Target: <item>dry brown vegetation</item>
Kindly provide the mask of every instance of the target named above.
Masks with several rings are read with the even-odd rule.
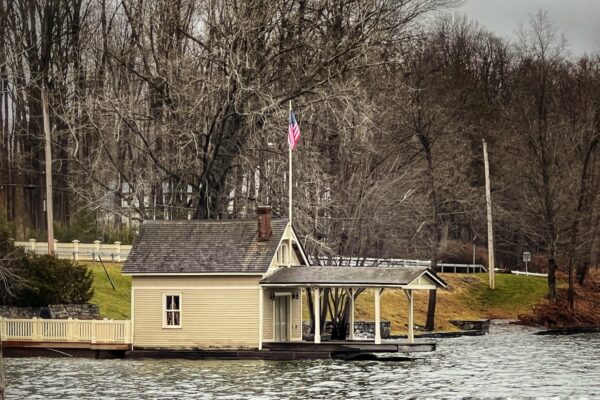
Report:
[[[533,308],[532,312],[519,317],[524,324],[535,325],[539,325],[552,328],[600,326],[600,280],[597,276],[593,276],[585,286],[575,286],[575,308],[572,312],[568,306],[568,296],[567,289],[559,289],[557,292],[557,301],[554,303],[547,299],[543,299]]]

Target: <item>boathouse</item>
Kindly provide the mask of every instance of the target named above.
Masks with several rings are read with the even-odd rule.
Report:
[[[132,335],[133,349],[167,349],[172,350],[195,349],[264,349],[278,343],[302,343],[302,316],[303,298],[308,290],[312,290],[315,310],[322,300],[322,288],[343,288],[351,293],[354,289],[365,288],[374,289],[376,325],[374,344],[381,344],[379,317],[381,291],[385,288],[400,288],[406,291],[409,307],[409,331],[408,344],[414,342],[413,329],[413,290],[434,290],[446,284],[427,268],[383,267],[334,267],[310,266],[296,232],[286,219],[273,219],[269,207],[259,207],[257,220],[148,221],[143,223],[122,272],[132,276],[131,303]],[[321,344],[321,334],[317,328],[313,340],[316,345]],[[349,330],[348,340],[353,340],[353,329]],[[315,312],[318,326],[319,312]],[[352,303],[351,324],[354,313]]]

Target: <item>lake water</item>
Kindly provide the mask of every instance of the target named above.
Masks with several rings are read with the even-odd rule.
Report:
[[[433,353],[423,353],[406,362],[358,361],[351,362],[322,360],[287,362],[251,361],[126,360],[24,358],[6,360],[9,399],[199,399],[297,398],[302,399],[329,398],[383,398],[532,397],[589,398],[600,397],[600,334],[581,334],[569,336],[534,336],[535,329],[505,324],[493,324],[489,336],[437,339],[439,349]]]

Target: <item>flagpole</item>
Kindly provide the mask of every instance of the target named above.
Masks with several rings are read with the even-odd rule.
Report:
[[[289,166],[288,175],[289,191],[288,195],[289,201],[288,209],[289,217],[289,230],[288,257],[288,261],[287,266],[291,268],[292,256],[292,213],[292,197],[293,193],[292,180],[292,146],[288,142],[288,150]],[[289,117],[288,121],[291,121],[292,109],[292,103],[290,99],[289,104]]]

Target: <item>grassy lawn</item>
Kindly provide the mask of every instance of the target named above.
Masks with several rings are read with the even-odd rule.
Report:
[[[437,298],[436,329],[444,331],[458,330],[447,321],[455,319],[467,319],[496,318],[515,319],[521,314],[525,314],[547,294],[546,278],[520,276],[504,274],[496,274],[496,291],[489,290],[487,274],[440,274],[449,285],[448,290],[439,290]],[[120,274],[122,264],[104,263],[117,289],[113,290],[101,264],[91,262],[86,265],[93,271],[95,279],[95,292],[92,302],[99,305],[101,314],[105,317],[113,319],[130,319],[130,299],[131,277]],[[381,304],[382,319],[390,320],[393,334],[406,332],[408,304],[405,294],[400,290],[386,289],[382,295]],[[374,308],[374,294],[367,290],[357,298],[355,316],[356,320],[373,320]],[[427,311],[428,295],[426,291],[415,291],[415,324],[424,325]],[[304,318],[308,319],[308,310],[304,306]]]
[[[526,313],[546,295],[548,290],[547,279],[543,277],[521,276],[505,274],[496,274],[496,290],[491,290],[488,286],[488,278],[487,274],[477,274],[477,277],[481,280],[481,284],[475,286],[463,296],[464,302],[466,306],[481,313],[487,317],[496,318],[516,319],[518,315]]]
[[[131,277],[122,275],[121,270],[122,264],[117,264],[105,263],[106,269],[116,288],[117,289],[113,289],[100,262],[90,262],[85,265],[94,273],[94,282],[95,292],[91,302],[99,305],[102,316],[112,319],[130,319],[130,305]]]

